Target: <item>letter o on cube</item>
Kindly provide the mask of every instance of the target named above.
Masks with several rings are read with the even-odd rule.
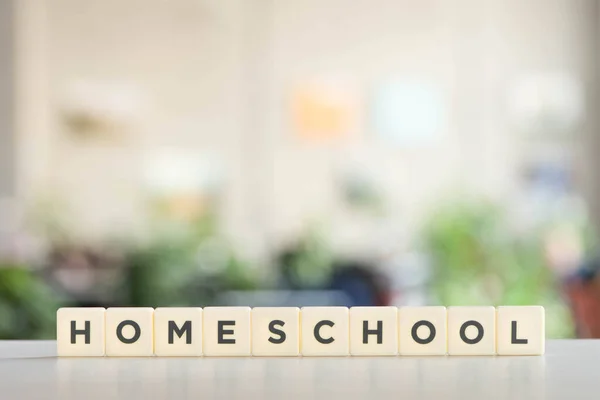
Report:
[[[152,356],[154,344],[153,331],[153,321],[154,309],[150,308],[141,307],[137,308],[109,308],[106,312],[106,356]]]

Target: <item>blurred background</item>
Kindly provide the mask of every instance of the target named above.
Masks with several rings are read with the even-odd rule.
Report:
[[[326,305],[504,305],[539,304],[546,307],[548,337],[600,337],[600,242],[596,234],[600,225],[600,57],[600,2],[593,0],[357,0],[175,0],[0,0],[0,339],[53,338],[57,306],[206,306],[210,305],[289,306]]]

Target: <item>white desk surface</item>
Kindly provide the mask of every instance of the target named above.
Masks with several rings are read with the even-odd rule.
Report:
[[[497,356],[463,357],[411,357],[273,358],[57,358],[54,341],[0,341],[0,399],[187,399],[307,399],[443,399],[600,399],[600,340],[564,340],[547,342],[546,356],[522,357]]]

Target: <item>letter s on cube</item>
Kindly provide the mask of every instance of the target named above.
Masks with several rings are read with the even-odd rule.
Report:
[[[252,354],[255,356],[298,356],[300,351],[300,312],[298,307],[257,307],[252,310]]]

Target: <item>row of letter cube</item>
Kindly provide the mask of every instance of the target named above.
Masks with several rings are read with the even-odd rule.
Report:
[[[241,307],[173,308],[60,308],[57,313],[57,348],[59,356],[297,356],[348,356],[439,355],[542,355],[545,347],[544,308],[538,306],[470,307],[432,307],[305,307],[301,309],[290,307],[257,308]]]

